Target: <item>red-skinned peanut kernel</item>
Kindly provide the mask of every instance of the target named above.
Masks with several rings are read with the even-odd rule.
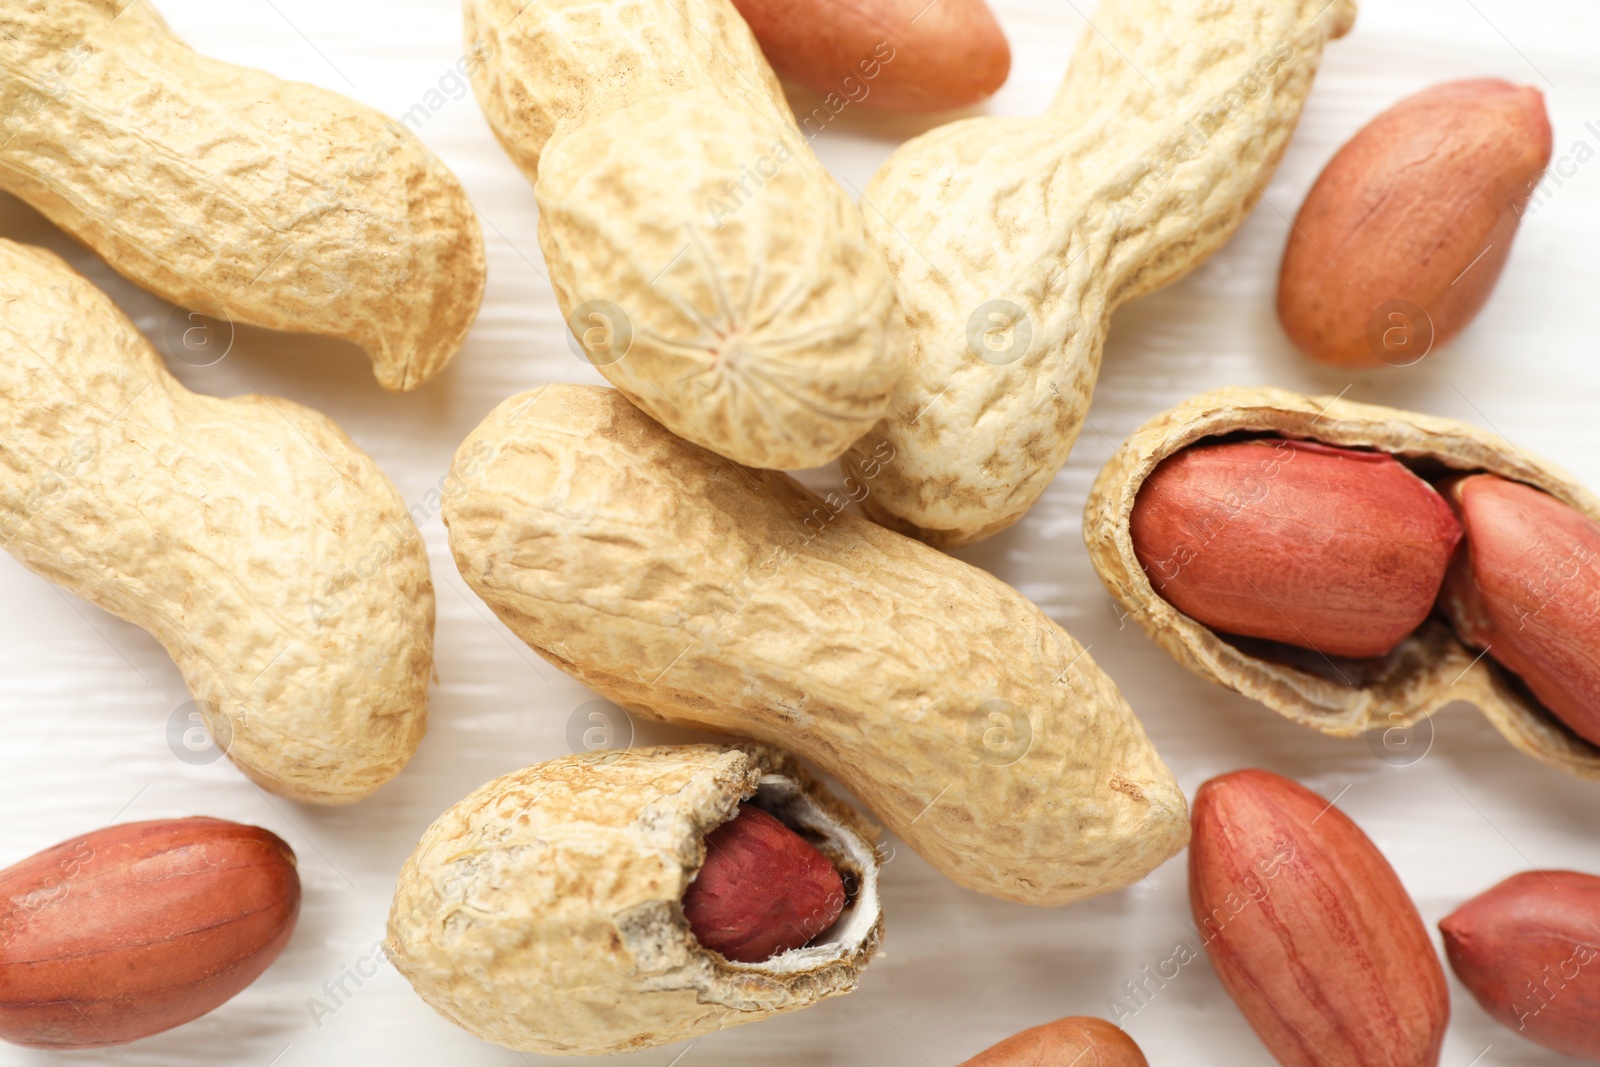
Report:
[[[295,926],[301,895],[293,851],[279,837],[263,829],[210,818],[193,817],[119,824],[66,841],[0,871],[0,1039],[34,1048],[71,1049],[124,1044],[183,1024],[221,1005],[256,979],[282,951]]]
[[[1535,1044],[1590,1062],[1600,1062],[1600,942],[1600,877],[1569,871],[1529,871],[1513,876],[1467,902],[1439,923],[1451,967],[1479,1004],[1496,1020]]]
[[[1148,1061],[1132,1038],[1118,1027],[1102,1019],[1082,1016],[1061,1019],[1022,1031],[985,1050],[959,1067],[1148,1067]]]
[[[1465,644],[1488,651],[1492,657],[1521,678],[1544,706],[1587,741],[1600,745],[1600,524],[1539,489],[1482,473],[1455,479],[1443,485],[1445,497],[1460,515],[1467,537],[1445,580],[1440,606]]]
[[[1264,1044],[1283,1067],[1437,1067],[1450,1014],[1445,975],[1417,909],[1386,859],[1355,823],[1325,799],[1286,778],[1260,770],[1240,770],[1205,782],[1195,796],[1189,864],[1189,892],[1195,923],[1218,978]]]
[[[759,963],[785,951],[803,946],[834,925],[846,904],[842,878],[827,858],[801,836],[766,811],[747,803],[742,805],[736,817],[708,834],[706,861],[684,895],[683,908],[695,937],[702,945],[736,962]]]
[[[1440,84],[1403,100],[1375,118],[1333,157],[1307,197],[1295,221],[1281,267],[1277,306],[1286,333],[1303,352],[1319,362],[1350,367],[1405,366],[1449,341],[1472,321],[1489,297],[1505,265],[1524,211],[1552,156],[1552,130],[1540,91],[1495,79],[1473,79]]]
[[[1389,455],[1280,438],[1194,445],[1164,460],[1142,485],[1130,521],[1134,549],[1158,595],[1214,631],[1288,643],[1332,655],[1360,658],[1385,656],[1429,615],[1462,529],[1446,503],[1430,485]]]

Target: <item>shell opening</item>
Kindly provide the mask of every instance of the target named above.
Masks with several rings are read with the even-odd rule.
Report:
[[[843,911],[833,925],[804,946],[781,953],[758,963],[725,962],[727,967],[738,970],[751,969],[778,975],[812,970],[825,963],[854,954],[871,935],[880,915],[877,856],[872,844],[830,814],[789,777],[763,773],[754,796],[742,798],[767,812],[806,838],[831,861],[845,882],[847,897]]]

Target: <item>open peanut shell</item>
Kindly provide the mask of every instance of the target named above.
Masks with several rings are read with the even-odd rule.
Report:
[[[685,745],[580,754],[539,764],[490,782],[449,809],[428,829],[400,874],[388,925],[387,956],[435,1011],[479,1037],[517,1050],[553,1055],[617,1054],[672,1043],[850,992],[882,941],[875,826],[816,781],[793,757],[767,746],[743,742],[730,745]],[[731,818],[746,799],[801,833],[832,862],[844,880],[848,900],[837,922],[810,943],[758,963],[734,963],[696,941],[680,902],[706,858],[705,835]]]
[[[1521,681],[1489,658],[1463,645],[1436,612],[1386,657],[1369,660],[1349,660],[1270,642],[1220,635],[1173,607],[1156,592],[1135,554],[1129,523],[1140,487],[1162,460],[1204,439],[1277,436],[1387,452],[1427,478],[1453,470],[1489,472],[1539,488],[1590,517],[1600,520],[1600,500],[1560,468],[1523,452],[1504,439],[1464,422],[1327,397],[1314,398],[1272,388],[1226,388],[1200,394],[1149,421],[1124,442],[1097,477],[1086,505],[1083,534],[1093,563],[1104,585],[1141,627],[1191,672],[1252,698],[1295,721],[1336,737],[1412,726],[1454,699],[1474,703],[1518,750],[1572,775],[1600,779],[1600,750],[1574,734],[1531,695]]]

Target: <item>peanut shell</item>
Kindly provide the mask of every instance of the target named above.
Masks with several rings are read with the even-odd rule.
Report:
[[[882,415],[905,362],[906,330],[887,268],[867,238],[860,212],[812,152],[751,32],[729,0],[466,0],[467,40],[484,42],[489,57],[472,84],[502,147],[535,185],[541,245],[560,307],[586,358],[632,401],[679,436],[753,467],[804,468],[832,462]]]
[[[883,420],[845,455],[844,466],[853,470],[886,443],[898,456],[866,504],[873,517],[944,546],[972,543],[1016,523],[1048,486],[1072,450],[1090,401],[1112,312],[1120,305],[1183,277],[1229,239],[1266,188],[1296,124],[1327,41],[1345,34],[1356,16],[1353,0],[1100,0],[1051,107],[1039,118],[985,117],[950,123],[903,144],[873,177],[864,194],[869,233],[888,261],[912,335],[910,359]]]
[[[151,633],[175,660],[215,741],[253,781],[280,795],[315,803],[346,803],[368,795],[402,769],[425,732],[435,605],[425,549],[401,496],[368,456],[324,415],[282,399],[255,395],[224,400],[189,392],[169,374],[156,352],[107,296],[46,250],[0,241],[0,545],[31,570]]]
[[[1353,736],[1369,730],[1402,732],[1456,699],[1475,704],[1516,749],[1574,776],[1600,779],[1600,749],[1584,741],[1532,697],[1520,681],[1490,659],[1465,646],[1436,614],[1387,656],[1377,660],[1334,660],[1313,653],[1287,654],[1282,646],[1230,642],[1177,610],[1155,592],[1134,551],[1128,523],[1140,486],[1162,460],[1199,440],[1235,434],[1272,435],[1382,451],[1442,474],[1451,471],[1486,471],[1539,488],[1591,518],[1600,517],[1600,500],[1556,465],[1532,456],[1496,435],[1464,422],[1335,398],[1313,398],[1273,388],[1226,388],[1200,394],[1147,422],[1120,447],[1096,478],[1084,511],[1084,536],[1093,564],[1110,593],[1154,640],[1191,672],[1267,705],[1285,717],[1333,736]]]
[[[434,1010],[483,1039],[523,1051],[554,1055],[618,1054],[675,1042],[849,993],[881,944],[883,925],[877,882],[876,828],[820,785],[792,757],[761,744],[669,746],[575,755],[540,764],[487,783],[446,812],[429,828],[401,872],[389,920],[388,957]],[[735,963],[700,945],[692,935],[680,901],[706,856],[705,835],[735,816],[741,801],[751,799],[807,833],[855,888],[843,917],[818,940],[760,963]]]
[[[147,0],[9,0],[0,11],[0,188],[25,200],[136,284],[176,304],[228,321],[344,339],[365,348],[383,388],[412,389],[438,373],[459,348],[478,311],[485,284],[485,258],[477,216],[453,174],[404,126],[340,94],[201,56],[176,37]]]
[[[1129,884],[1181,849],[1189,833],[1185,799],[1117,688],[1076,641],[1024,597],[987,573],[846,512],[843,495],[820,500],[783,474],[751,471],[676,438],[609,389],[552,384],[505,401],[467,438],[460,456],[494,450],[463,493],[443,505],[452,550],[463,577],[509,627],[552,663],[624,707],[674,723],[746,736],[791,750],[833,775],[934,866],[963,886],[1020,902],[1056,905]]]

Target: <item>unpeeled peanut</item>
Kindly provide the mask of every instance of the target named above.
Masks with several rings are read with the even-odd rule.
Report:
[[[1189,874],[1190,902],[1209,957],[1222,984],[1268,1049],[1286,1067],[1432,1067],[1438,1062],[1450,1009],[1444,973],[1417,910],[1388,862],[1357,825],[1329,802],[1289,779],[1260,770],[1241,770],[1206,782],[1195,796]]]
[[[893,454],[822,500],[784,474],[745,469],[670,434],[614,390],[555,383],[502,402],[461,446],[458,463],[490,454],[466,491],[443,503],[451,548],[462,577],[515,633],[553,664],[629,710],[682,725],[784,744],[837,778],[935,868],[966,887],[1033,905],[1061,904],[1132,883],[1183,847],[1188,828],[1184,798],[1120,692],[1082,646],[1014,589],[966,563],[848,513],[897,459]]]
[[[1164,461],[1142,485],[1130,521],[1135,550],[1156,591],[1173,605],[1214,630],[1309,648],[1330,655],[1370,658],[1387,654],[1429,615],[1461,531],[1447,504],[1430,485],[1389,455],[1281,438],[1192,446]]]
[[[1455,479],[1445,485],[1445,496],[1460,515],[1467,537],[1448,573],[1440,603],[1463,642],[1482,650],[1520,677],[1547,708],[1583,738],[1600,745],[1600,524],[1544,492],[1495,475],[1481,474]]]
[[[0,188],[26,201],[136,284],[171,302],[220,319],[339,338],[365,348],[382,387],[408,391],[439,373],[462,344],[479,308],[487,275],[478,217],[456,177],[405,126],[337,93],[200,56],[175,35],[150,3],[137,0],[7,0],[0,16]],[[466,73],[483,59],[476,49],[457,64]]]
[[[897,455],[862,504],[872,518],[940,546],[964,546],[1016,523],[1056,477],[1083,425],[1115,308],[1181,278],[1227,241],[1269,184],[1311,87],[1326,41],[1343,35],[1355,21],[1355,0],[1101,0],[1048,110],[1038,117],[986,116],[943,125],[900,146],[864,190],[868,231],[887,259],[912,337],[906,366],[881,421],[852,445],[842,463],[858,479],[884,450]]]
[[[1441,84],[1404,100],[1375,118],[1334,156],[1315,184],[1295,220],[1282,263],[1277,304],[1281,322],[1293,342],[1313,360],[1343,366],[1403,365],[1414,362],[1464,329],[1487,301],[1505,264],[1524,209],[1552,154],[1552,133],[1540,91],[1494,79],[1477,79]]]
[[[401,770],[425,734],[435,608],[426,552],[403,499],[375,463],[324,415],[281,399],[252,395],[225,400],[190,392],[167,371],[157,353],[109,297],[51,253],[0,239],[0,546],[35,572],[150,632],[172,654],[217,745],[257,784],[286,797],[316,803],[348,803],[368,795]]]
[[[837,458],[881,417],[905,365],[906,328],[887,266],[869,243],[861,212],[812,151],[754,37],[730,0],[466,0],[467,39],[484,42],[489,57],[472,84],[501,145],[535,185],[539,239],[559,306],[584,354],[630,400],[678,436],[750,466],[777,469],[812,467]]]
[[[683,909],[698,942],[736,962],[759,963],[788,950],[801,947],[833,925],[843,911],[846,897],[841,877],[826,857],[801,836],[765,810],[745,802],[735,817],[706,836],[707,859],[684,896]]]
[[[1452,969],[1486,1012],[1533,1043],[1591,1062],[1600,1062],[1600,896],[1600,877],[1569,871],[1529,871],[1511,877],[1462,905],[1439,924]]]
[[[1005,81],[1010,69],[1010,46],[985,0],[942,0],[932,5],[925,0],[734,0],[776,71],[826,97],[830,95],[877,108],[915,112],[927,112],[968,106],[993,94]]]
[[[195,817],[122,824],[70,839],[0,872],[0,1038],[29,1047],[63,1049],[123,1044],[183,1024],[221,1005],[256,979],[281,952],[295,927],[301,893],[293,851],[270,831],[211,818]]]
[[[570,755],[490,782],[447,811],[428,830],[401,872],[389,918],[388,957],[424,1000],[443,1016],[488,1041],[540,1055],[619,1054],[690,1039],[850,992],[882,942],[875,826],[820,784],[793,757],[765,745],[737,744],[648,747]],[[693,884],[716,877],[716,831],[732,826],[743,803],[752,803],[798,833],[849,886],[848,898],[832,927],[774,957],[740,963],[702,942],[686,919]],[[736,896],[741,909],[758,900],[770,885]]]
[[[1102,1019],[1091,1017],[1068,1017],[1023,1031],[989,1048],[963,1063],[960,1067],[1148,1067],[1148,1061],[1133,1040],[1120,1028]]]

